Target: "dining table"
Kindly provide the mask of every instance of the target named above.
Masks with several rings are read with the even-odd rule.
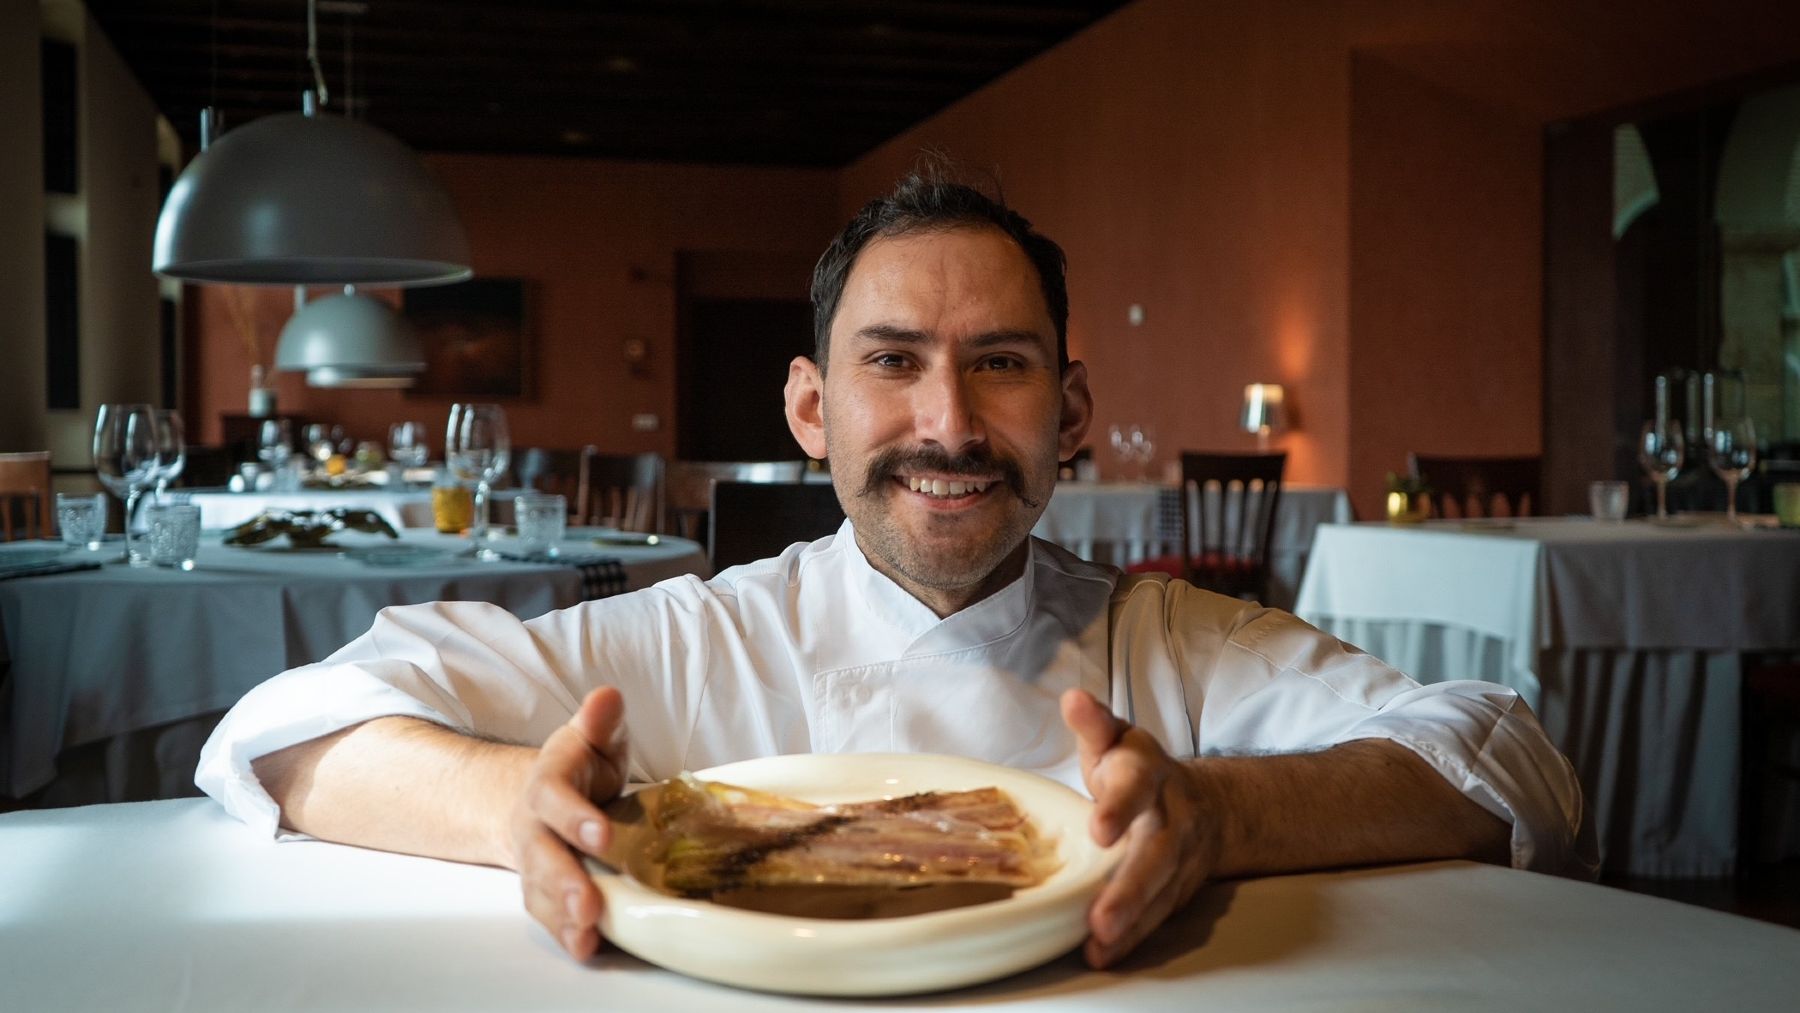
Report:
[[[1084,558],[1121,567],[1178,552],[1183,499],[1176,484],[1141,481],[1060,480],[1032,534],[1062,546]],[[1291,610],[1305,571],[1316,529],[1323,523],[1347,523],[1354,518],[1348,492],[1341,487],[1283,483],[1271,537],[1267,605]],[[1188,502],[1189,530],[1199,530],[1197,502]],[[1236,497],[1227,502],[1234,514],[1227,522],[1235,525]],[[1205,489],[1203,494],[1217,498],[1217,485]]]
[[[1718,877],[1734,872],[1739,854],[1740,683],[1746,663],[1800,652],[1800,532],[1725,520],[1720,516],[1678,516],[1667,521],[1645,519],[1611,522],[1579,517],[1449,520],[1412,525],[1364,524],[1321,526],[1296,609],[1301,617],[1425,683],[1473,678],[1516,689],[1575,768],[1606,872],[1653,877]],[[1800,812],[1800,797],[1790,797],[1773,811]]]
[[[303,488],[289,491],[257,490],[238,491],[206,487],[168,490],[167,501],[200,506],[203,528],[230,529],[269,510],[316,511],[340,507],[374,512],[395,528],[434,528],[432,494],[429,485],[410,484],[398,486],[345,486],[337,488]],[[517,489],[493,490],[492,522],[501,524],[510,523],[512,500],[522,491]]]
[[[0,822],[0,1008],[23,1011],[211,1011],[486,1010],[776,1013],[838,1009],[1080,1011],[1494,1011],[1565,1009],[1590,1011],[1791,1010],[1800,989],[1800,931],[1580,881],[1458,860],[1212,882],[1122,963],[1104,971],[1087,968],[1074,951],[1023,973],[952,991],[847,1001],[746,991],[682,976],[610,947],[587,961],[573,961],[524,912],[517,877],[508,871],[301,839],[273,840],[247,829],[206,798],[10,812]]]
[[[119,540],[106,541],[100,549],[67,551],[43,541],[0,544],[0,576],[26,555],[49,556],[77,569],[0,580],[0,752],[0,796],[20,799],[42,791],[42,805],[193,795],[192,774],[200,746],[224,711],[256,684],[286,669],[322,659],[367,630],[383,607],[443,600],[486,601],[527,619],[598,596],[645,587],[669,577],[710,572],[699,544],[670,536],[646,546],[633,534],[579,528],[570,530],[556,558],[473,559],[468,538],[410,529],[399,539],[353,531],[338,532],[320,549],[295,548],[286,537],[252,547],[227,546],[219,532],[205,532],[193,570],[124,565]],[[528,556],[515,538],[499,537],[491,543],[504,554]]]

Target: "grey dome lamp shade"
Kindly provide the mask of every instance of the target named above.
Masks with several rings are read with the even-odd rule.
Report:
[[[309,386],[321,387],[391,388],[408,387],[425,367],[422,345],[408,322],[383,301],[362,295],[347,287],[344,293],[313,300],[295,312],[281,331],[276,350],[276,369],[306,372]]]
[[[176,181],[158,219],[152,267],[160,275],[196,283],[288,285],[356,284],[401,287],[450,283],[471,277],[468,240],[447,194],[408,147],[380,129],[338,116],[312,113],[310,92],[306,111],[263,117],[225,134],[196,156]]]

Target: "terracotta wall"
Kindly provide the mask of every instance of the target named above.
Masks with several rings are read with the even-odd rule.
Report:
[[[1551,0],[1340,0],[1271,0],[1253,5],[1141,0],[871,153],[843,173],[841,212],[888,186],[924,145],[940,145],[969,163],[999,167],[1010,200],[1066,247],[1071,259],[1072,344],[1094,371],[1099,421],[1154,421],[1166,450],[1249,447],[1232,425],[1243,382],[1268,379],[1288,384],[1298,426],[1278,441],[1290,452],[1290,479],[1348,485],[1364,517],[1380,510],[1381,478],[1414,447],[1442,452],[1535,453],[1541,448],[1542,133],[1547,124],[1800,61],[1800,4],[1767,0],[1601,0],[1572,6]],[[1141,328],[1124,323],[1130,303],[1147,308]]]
[[[679,250],[817,255],[837,226],[833,174],[824,171],[718,168],[591,160],[435,155],[426,160],[449,191],[470,235],[476,274],[527,278],[536,345],[529,398],[505,402],[516,446],[577,446],[592,442],[607,450],[672,452],[674,446],[675,260]],[[266,358],[293,305],[291,290],[191,287],[199,361],[187,408],[207,441],[220,439],[219,413],[244,411],[252,352],[234,323],[229,300],[243,297]],[[398,418],[418,418],[439,431],[453,398],[415,397],[401,392],[311,389],[298,374],[281,374],[277,386],[281,410],[344,425],[355,437],[385,440],[386,426]],[[626,364],[624,345],[631,338],[649,343],[648,369],[635,375]],[[663,423],[655,433],[632,430],[632,415],[654,413]]]

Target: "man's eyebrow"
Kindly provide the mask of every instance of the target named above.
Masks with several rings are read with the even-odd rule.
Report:
[[[904,344],[924,344],[932,339],[926,332],[889,324],[873,324],[859,329],[852,337],[862,341]],[[1003,329],[979,334],[967,341],[970,346],[978,348],[1023,344],[1039,345],[1046,340],[1035,332],[1025,329]]]

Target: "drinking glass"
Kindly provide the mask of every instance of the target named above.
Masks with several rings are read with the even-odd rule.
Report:
[[[1108,429],[1108,440],[1110,448],[1120,462],[1119,477],[1123,479],[1137,455],[1136,443],[1133,438],[1133,433],[1139,433],[1138,426],[1132,425],[1111,424]],[[1137,437],[1141,440],[1141,434]]]
[[[273,471],[279,471],[288,461],[293,452],[293,442],[290,422],[286,419],[271,419],[263,422],[259,430],[258,457]]]
[[[412,421],[405,421],[392,424],[389,434],[389,458],[404,468],[417,468],[427,463],[429,452],[424,424]]]
[[[159,566],[172,567],[186,571],[194,569],[198,549],[201,517],[200,507],[192,504],[153,505],[148,512],[151,562]]]
[[[1749,475],[1756,462],[1756,437],[1752,420],[1746,416],[1717,419],[1708,435],[1707,454],[1710,467],[1725,482],[1727,489],[1727,520],[1733,523],[1737,520],[1735,498],[1739,482]]]
[[[65,548],[93,550],[101,547],[106,520],[106,508],[103,494],[90,495],[83,494],[57,493],[55,498],[58,528]]]
[[[1154,459],[1155,439],[1155,428],[1150,426],[1141,427],[1133,425],[1130,429],[1128,436],[1137,466],[1139,481],[1147,480],[1150,472],[1150,466]]]
[[[554,557],[559,554],[559,547],[565,535],[568,512],[566,498],[559,494],[527,493],[517,497],[514,502],[515,518],[522,550],[528,555]]]
[[[124,507],[125,558],[131,566],[149,566],[150,560],[132,540],[132,521],[139,496],[155,483],[158,472],[158,458],[155,414],[148,404],[104,404],[97,413],[93,441],[93,458],[97,474],[103,485],[123,502]]]
[[[307,455],[320,466],[324,466],[336,451],[330,428],[323,424],[312,424],[305,427],[303,435]]]
[[[1646,421],[1641,431],[1638,449],[1639,464],[1656,485],[1657,503],[1657,519],[1667,520],[1666,493],[1667,485],[1680,471],[1685,461],[1685,443],[1680,422],[1672,419]]]
[[[492,482],[505,471],[510,457],[510,443],[504,411],[496,404],[458,403],[451,407],[445,445],[446,462],[454,475],[475,484],[474,516],[470,531],[478,559],[492,560],[500,558],[487,544],[489,536],[489,502]]]
[[[1629,497],[1629,486],[1625,481],[1605,480],[1591,482],[1589,486],[1591,515],[1597,520],[1612,522],[1622,521],[1626,515]]]
[[[181,475],[185,466],[185,440],[184,425],[177,411],[169,409],[158,409],[155,413],[157,444],[157,465],[155,502],[162,503],[168,486]]]

